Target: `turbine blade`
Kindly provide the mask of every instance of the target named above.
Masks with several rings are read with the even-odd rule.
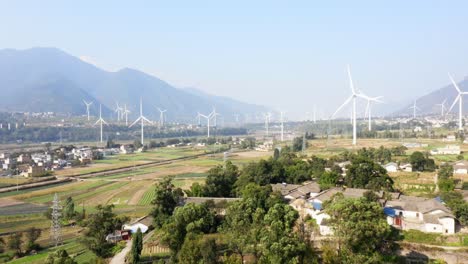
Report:
[[[350,68],[350,66],[349,64],[347,69],[348,71],[348,76],[350,84],[351,92],[352,90],[353,95],[356,94],[356,93],[353,82]]]
[[[129,127],[129,128],[133,126],[140,121],[141,117],[141,116],[137,118]]]
[[[458,93],[462,93],[456,82],[454,80],[450,74],[450,72],[448,75],[452,83],[458,92]]]
[[[353,96],[350,97],[336,110],[331,117],[332,118],[345,106],[353,99]]]
[[[455,99],[453,103],[449,109],[448,112],[452,112],[451,111],[457,102],[460,98],[461,95],[459,94]]]
[[[146,118],[147,117],[142,116],[141,118],[145,121],[151,124],[154,123]]]

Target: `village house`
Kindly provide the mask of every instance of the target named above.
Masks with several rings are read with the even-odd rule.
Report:
[[[384,208],[384,212],[387,217],[387,223],[403,230],[415,229],[424,232],[447,234],[455,234],[455,218],[451,212],[442,202],[435,199],[409,196],[401,195],[398,199],[387,201]]]
[[[27,171],[22,173],[21,175],[25,177],[37,177],[44,176],[45,172],[45,170],[43,166],[33,166],[29,165],[29,167]]]
[[[405,164],[400,164],[399,168],[400,168],[401,171],[408,172],[412,172],[413,170],[412,165],[409,163],[403,163]]]
[[[456,145],[448,145],[442,148],[439,148],[431,150],[430,153],[433,155],[457,155],[461,154],[460,146]]]
[[[266,142],[262,142],[264,143],[259,145],[255,148],[255,150],[260,151],[265,151],[265,152],[273,150],[273,141],[264,141]]]
[[[130,154],[134,153],[134,150],[132,146],[128,145],[121,145],[120,148],[120,152],[123,154]]]
[[[311,198],[309,197],[314,197],[320,193],[320,186],[315,182],[309,182],[301,185],[290,184],[282,183],[272,184],[272,190],[281,192],[282,196],[287,200],[293,200],[301,198],[306,199]]]
[[[453,164],[454,173],[457,174],[468,174],[468,161],[462,160],[460,161],[458,161]]]
[[[392,162],[385,164],[384,167],[385,168],[387,172],[397,172],[399,167],[398,168],[398,164],[394,162]]]
[[[401,195],[398,193],[389,193],[385,195],[383,192],[373,192],[379,197],[379,201],[384,207],[383,211],[387,218],[387,223],[403,230],[414,229],[424,232],[433,232],[445,234],[451,234],[455,233],[455,218],[449,209],[439,201],[432,199],[408,196]],[[333,231],[328,223],[330,218],[323,210],[323,203],[328,200],[334,195],[341,192],[345,198],[359,198],[364,196],[364,194],[370,190],[365,189],[349,188],[334,188],[324,191],[314,197],[310,198],[304,203],[298,199],[289,203],[298,211],[309,215],[316,220],[321,235],[332,235]],[[392,199],[387,201],[387,198]]]
[[[4,170],[13,169],[16,167],[17,162],[16,158],[15,158],[7,157],[9,158],[5,158],[3,162],[2,166]]]
[[[449,135],[445,137],[445,139],[444,137],[442,141],[449,142],[455,142],[456,140],[456,139],[455,135]]]
[[[20,154],[17,159],[17,162],[20,163],[27,163],[31,162],[31,156],[27,154]]]

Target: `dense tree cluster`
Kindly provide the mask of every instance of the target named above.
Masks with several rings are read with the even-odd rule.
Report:
[[[128,217],[122,216],[117,216],[113,211],[114,205],[98,205],[95,212],[89,215],[86,220],[85,224],[87,228],[84,238],[80,241],[98,256],[105,257],[111,255],[112,244],[106,241],[106,235],[114,233],[115,230],[119,230],[123,224],[129,220]]]
[[[414,151],[410,156],[409,160],[412,166],[414,172],[415,171],[427,171],[431,172],[435,171],[436,167],[435,162],[434,160],[429,158],[429,154],[427,153],[423,153],[418,151]]]
[[[357,188],[362,188],[376,190],[385,190],[389,191],[393,189],[393,181],[388,175],[386,170],[380,165],[376,163],[369,158],[364,155],[358,155],[352,159],[352,162],[350,166],[348,166],[346,173],[345,182],[348,187]]]
[[[342,194],[338,193],[324,204],[325,212],[330,215],[330,224],[334,231],[334,235],[336,236],[338,245],[338,250],[328,255],[325,263],[381,263],[380,254],[388,249],[388,240],[392,234],[391,228],[387,223],[380,204],[367,198],[350,199],[344,198]]]

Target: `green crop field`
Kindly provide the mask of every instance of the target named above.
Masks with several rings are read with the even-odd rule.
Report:
[[[155,193],[155,185],[153,185],[146,191],[140,200],[139,199],[138,205],[150,205],[152,200],[154,199]]]

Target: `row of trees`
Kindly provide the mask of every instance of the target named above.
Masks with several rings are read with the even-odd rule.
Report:
[[[17,140],[21,140],[24,142],[56,142],[61,140],[73,142],[86,141],[92,141],[97,140],[99,134],[97,129],[91,129],[88,127],[57,127],[53,126],[45,127],[28,127],[30,126],[16,129],[7,130],[6,128],[0,130],[0,143],[8,143],[17,142]],[[188,129],[161,131],[155,127],[148,127],[144,130],[146,135],[153,138],[169,138],[190,137],[201,136],[206,134],[204,130],[194,130]],[[140,135],[133,128],[129,128],[125,126],[110,125],[106,127],[105,135],[106,134],[114,140],[127,140],[136,138]],[[233,128],[218,128],[216,131],[216,135],[222,136],[233,135],[243,135],[247,134],[247,130],[244,128]]]
[[[330,162],[317,156],[313,156],[306,160],[301,156],[289,151],[286,147],[280,153],[276,151],[274,156],[268,159],[249,163],[241,170],[229,161],[224,165],[219,165],[209,170],[205,184],[194,183],[186,193],[189,196],[208,197],[239,197],[243,188],[251,183],[255,183],[261,186],[278,183],[282,183],[299,184],[312,179],[317,180],[323,190],[343,184],[349,187],[358,188],[364,188],[376,190],[385,190],[389,191],[393,190],[393,182],[383,167],[371,159],[366,151],[361,151],[356,155],[350,155],[351,163],[348,167],[346,173],[346,177],[342,177],[342,168],[335,164],[330,167]]]
[[[20,257],[33,251],[40,249],[40,246],[36,242],[39,237],[40,237],[41,233],[41,229],[36,228],[32,227],[23,232],[19,232],[13,233],[8,236],[6,241],[0,237],[0,252],[4,251],[5,247],[10,250],[12,250],[15,254],[15,256]]]

